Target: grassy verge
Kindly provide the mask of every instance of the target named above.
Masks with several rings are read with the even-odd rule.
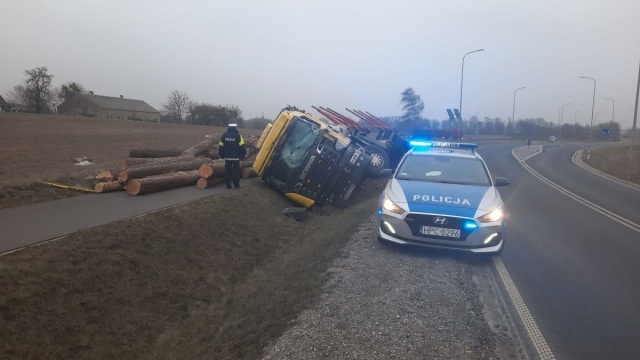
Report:
[[[186,205],[80,232],[63,239],[0,257],[0,359],[93,359],[98,358],[123,359],[158,358],[177,359],[254,359],[260,356],[263,347],[278,336],[298,314],[314,300],[325,279],[327,269],[360,223],[375,210],[376,197],[383,183],[370,183],[348,209],[325,208],[310,212],[310,219],[303,223],[286,217],[280,212],[291,205],[286,199],[258,182],[241,190],[207,198]]]
[[[630,147],[626,145],[624,146],[614,146],[602,148],[599,148],[591,152],[591,156],[585,162],[590,166],[603,172],[616,177],[636,184],[640,184],[640,146],[635,146],[636,174],[630,174]]]

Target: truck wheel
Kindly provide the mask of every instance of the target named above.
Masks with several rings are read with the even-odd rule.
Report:
[[[369,178],[378,178],[382,176],[381,171],[386,168],[390,168],[390,159],[386,151],[379,146],[375,145],[369,145],[364,149],[371,154],[371,159],[370,166],[368,170],[367,174]]]

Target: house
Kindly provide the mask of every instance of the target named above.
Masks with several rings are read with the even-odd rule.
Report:
[[[9,107],[8,103],[4,100],[2,96],[0,94],[0,111],[9,111]]]
[[[122,96],[118,97],[112,97],[96,95],[91,92],[88,94],[76,94],[70,99],[60,104],[57,108],[58,114],[79,115],[112,119],[119,119],[160,122],[160,112],[155,109],[145,102],[141,100],[127,99]]]

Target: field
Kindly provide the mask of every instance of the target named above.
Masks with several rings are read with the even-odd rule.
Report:
[[[100,170],[115,169],[116,159],[128,157],[130,149],[185,149],[204,140],[206,134],[221,135],[226,128],[183,125],[78,117],[13,113],[0,112],[0,208],[76,195],[81,193],[56,188],[38,183],[43,180],[83,188],[93,188],[93,179]],[[85,157],[93,161],[93,165],[77,166],[75,159]],[[243,136],[260,135],[261,131],[248,129],[242,129]]]
[[[358,192],[353,205],[347,209],[319,208],[309,213],[310,220],[302,223],[282,215],[282,209],[292,206],[285,198],[257,181],[248,181],[243,189],[206,198],[181,206],[79,232],[59,240],[0,256],[0,359],[163,359],[253,359],[259,356],[263,348],[289,326],[290,322],[315,299],[327,276],[327,270],[357,227],[375,211],[376,200],[384,181],[371,182]],[[118,157],[126,157],[130,148],[186,148],[202,140],[205,134],[221,132],[219,128],[14,114],[0,116],[3,195],[12,190],[15,201],[41,201],[51,197],[50,191],[59,191],[58,196],[76,192],[30,184],[40,180],[83,182],[99,170],[112,167]],[[76,167],[71,159],[85,156],[97,162],[89,167]],[[32,192],[33,198],[23,196]]]

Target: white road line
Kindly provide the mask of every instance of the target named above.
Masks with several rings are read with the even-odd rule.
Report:
[[[528,309],[502,261],[500,256],[493,256],[493,261],[505,287],[531,340],[541,360],[555,360],[555,358],[545,339]]]
[[[579,196],[549,180],[537,172],[522,160],[519,160],[520,164],[530,173],[542,181],[556,190],[578,202],[607,217],[637,232],[640,232],[640,225],[615,213],[604,208]]]
[[[501,259],[499,256],[493,256],[493,262],[502,280],[506,290],[509,295],[532,342],[534,347],[542,360],[556,360],[552,352],[517,289]],[[525,163],[526,160],[540,153],[539,151],[523,159],[519,159],[516,155],[517,149],[513,149],[512,154],[527,171],[551,187],[565,195],[586,206],[633,230],[640,232],[640,225],[618,215],[591,202],[565,189],[544,177],[538,173]]]

